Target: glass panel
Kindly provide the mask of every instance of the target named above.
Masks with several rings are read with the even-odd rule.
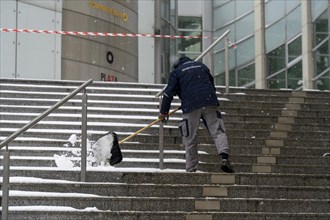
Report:
[[[300,56],[301,56],[302,52],[301,36],[300,36],[289,44],[288,45],[288,63]]]
[[[279,71],[284,68],[285,68],[286,65],[285,60],[285,49],[284,45],[282,45],[268,54],[267,55],[267,62],[268,72],[268,76]]]
[[[273,25],[266,30],[266,51],[268,52],[275,49],[276,48],[285,42],[286,35],[285,20],[286,19],[282,19],[282,20]]]
[[[313,0],[311,1],[312,7],[312,16],[313,20],[316,18],[328,8],[328,0]]]
[[[223,51],[219,52],[215,54],[214,55],[214,72],[216,73],[220,73],[225,72],[225,53],[226,52]]]
[[[314,52],[314,58],[315,62],[316,74],[317,75],[321,73],[326,69],[329,67],[329,58],[328,41],[325,42],[325,43]]]
[[[295,89],[301,86],[302,86],[302,62],[300,62],[288,69],[288,80],[287,78],[288,88],[291,89]]]
[[[282,72],[271,78],[267,80],[268,88],[271,89],[275,89],[286,88],[286,78],[285,71]]]
[[[251,61],[254,60],[255,53],[254,42],[254,37],[253,37],[244,41],[237,45],[237,50],[236,48],[237,54],[237,66],[239,66],[243,64]]]
[[[285,1],[286,3],[286,11],[287,13],[300,4],[301,0],[288,0],[290,1]]]
[[[201,38],[182,38],[178,40],[180,41],[179,42],[178,46],[180,51],[199,52],[201,52],[202,48],[202,43]],[[201,34],[201,32],[182,31],[178,33],[181,36],[200,36]]]
[[[265,6],[265,22],[266,26],[276,21],[285,15],[285,2],[287,1],[270,0],[272,1],[267,2]]]
[[[328,73],[327,73],[316,81],[316,88],[320,90],[330,90],[330,73],[328,70]]]
[[[242,86],[251,82],[255,80],[255,64],[251,64],[251,65],[245,67],[239,70],[238,71],[238,86]]]
[[[239,40],[244,38],[254,33],[254,14],[252,13],[236,22],[236,41],[240,41]]]
[[[161,17],[166,19],[169,20],[171,19],[169,19],[170,17],[170,6],[168,1],[162,0],[161,1]]]
[[[220,73],[225,71],[225,52],[224,50],[215,54],[214,55],[214,69],[215,73]],[[229,69],[233,69],[236,65],[235,64],[235,49],[229,49]]]
[[[235,18],[235,6],[234,1],[232,1],[214,10],[214,29],[216,29],[224,26],[224,24],[229,23],[229,22],[234,20]]]
[[[236,74],[234,70],[230,70],[232,71],[229,71],[229,86],[237,86],[236,83]]]
[[[232,0],[213,0],[214,7],[216,7],[224,4]]]
[[[216,76],[215,77],[215,84],[218,85],[224,86],[225,84],[225,73],[224,72]]]
[[[287,38],[288,40],[295,36],[301,32],[301,7],[298,7],[288,15],[287,15],[286,19],[287,29]]]
[[[236,17],[238,17],[245,13],[252,11],[254,8],[254,1],[236,1]]]
[[[235,59],[236,55],[236,49],[233,49],[231,46],[229,49],[229,69],[232,69],[236,67],[236,57]]]
[[[202,18],[200,17],[196,17],[180,16],[179,19],[179,29],[187,29],[202,30]]]
[[[216,85],[218,85],[225,86],[226,82],[225,76],[225,72],[223,72],[215,76],[215,81]],[[236,71],[232,70],[230,71],[229,72],[229,86],[236,86],[236,77],[235,72]]]
[[[314,38],[315,40],[314,44],[315,46],[319,44],[321,42],[328,37],[328,20],[327,13],[325,13],[321,15],[314,23],[315,34]]]
[[[176,0],[171,0],[170,4],[171,6],[171,11],[170,9],[171,13],[171,16],[170,21],[172,25],[176,26],[176,13],[177,15],[176,10]]]

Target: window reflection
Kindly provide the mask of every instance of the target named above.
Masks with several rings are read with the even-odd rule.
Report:
[[[198,37],[202,36],[202,21],[201,17],[196,17],[182,16],[180,17],[179,18],[179,32],[178,34],[182,36],[194,36]],[[202,38],[182,38],[178,40],[178,43],[179,53],[187,56],[194,59],[195,58],[201,53],[202,49]]]
[[[295,39],[295,40],[288,44],[288,63],[289,63],[302,55],[302,45],[301,36],[299,36],[299,37]]]
[[[267,54],[267,65],[268,75],[272,75],[272,74],[277,72],[282,69],[285,68],[286,65],[285,60],[285,46],[283,45],[268,53],[270,54]]]
[[[284,70],[283,72],[281,72],[269,79],[267,81],[268,88],[271,89],[286,88],[286,75]]]
[[[297,88],[302,86],[302,62],[300,62],[296,64],[288,69],[287,78],[288,84],[287,88],[292,89],[297,89]]]

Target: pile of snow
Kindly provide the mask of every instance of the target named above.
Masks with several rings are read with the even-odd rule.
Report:
[[[59,155],[57,154],[54,155],[54,159],[57,167],[63,169],[71,169],[75,167],[80,167],[81,163],[77,158],[81,158],[81,137],[75,134],[72,134],[69,138],[67,144],[63,144],[65,145],[63,146],[68,148],[68,150]],[[87,140],[87,165],[89,166],[93,166],[95,162],[95,160],[92,148],[92,143],[88,137]]]

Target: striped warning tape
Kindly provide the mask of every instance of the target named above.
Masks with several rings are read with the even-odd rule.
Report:
[[[70,35],[94,36],[101,36],[122,37],[143,37],[164,38],[186,38],[190,39],[203,38],[210,38],[206,36],[186,36],[168,35],[148,34],[142,34],[122,33],[112,33],[92,32],[87,32],[71,31],[67,31],[47,30],[40,30],[22,29],[18,29],[0,28],[1,33],[2,32],[8,32],[27,33],[48,34]]]
[[[4,28],[0,28],[0,32],[8,32],[25,33],[46,34],[72,35],[90,36],[117,37],[143,37],[158,38],[162,38],[183,39],[206,39],[211,37],[205,36],[189,36],[169,35],[149,34],[142,34],[122,33],[113,33],[93,32],[89,32],[69,31],[47,30],[25,29],[18,29]],[[236,44],[232,43],[227,37],[228,43],[229,41],[230,46],[236,49],[237,48]]]

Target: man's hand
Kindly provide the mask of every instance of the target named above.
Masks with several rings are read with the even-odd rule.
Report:
[[[164,114],[160,113],[158,118],[161,119],[162,123],[166,123],[169,118],[169,115],[168,114]]]

